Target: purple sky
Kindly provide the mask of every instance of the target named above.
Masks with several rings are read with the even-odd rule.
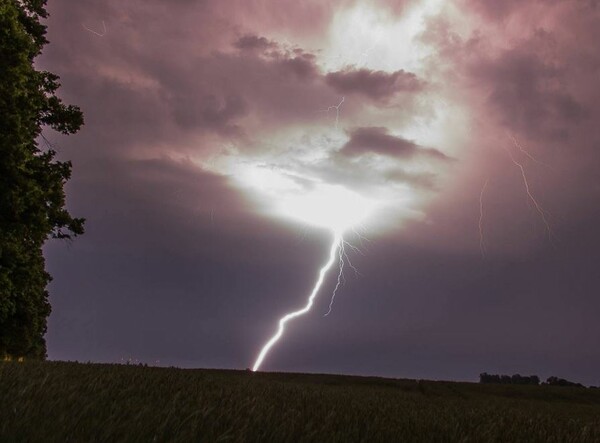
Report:
[[[47,335],[49,358],[114,362],[130,358],[167,366],[249,368],[264,342],[274,333],[278,317],[303,305],[330,248],[331,232],[287,218],[280,205],[291,196],[321,191],[321,186],[337,186],[378,202],[378,208],[359,228],[364,239],[348,233],[347,240],[362,250],[349,256],[361,275],[347,274],[331,315],[324,318],[336,275],[330,273],[312,311],[291,324],[262,367],[266,370],[345,373],[474,381],[481,372],[557,375],[588,384],[600,384],[600,271],[600,154],[600,51],[600,7],[596,0],[454,0],[358,1],[344,0],[187,0],[81,1],[54,0],[50,2],[49,44],[37,65],[61,75],[63,98],[82,107],[87,123],[79,134],[64,138],[48,131],[45,136],[58,146],[61,158],[73,160],[73,177],[67,188],[71,213],[87,218],[86,235],[72,243],[51,242],[46,248],[53,309]]]

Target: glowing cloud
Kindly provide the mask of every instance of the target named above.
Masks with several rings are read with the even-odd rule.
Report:
[[[284,215],[305,222],[310,225],[326,228],[336,232],[341,233],[360,224],[377,208],[375,203],[341,186],[335,185],[320,184],[307,193],[289,196],[280,202],[278,210]]]
[[[332,18],[324,47],[301,62],[310,68],[310,76],[302,77],[302,84],[320,88],[323,96],[340,95],[339,104],[325,108],[316,102],[315,109],[284,127],[270,130],[269,121],[255,133],[268,136],[236,140],[202,166],[227,176],[267,214],[330,231],[333,237],[327,262],[321,267],[316,281],[304,307],[281,317],[275,332],[262,347],[252,368],[258,370],[272,348],[282,337],[288,322],[310,311],[330,269],[339,261],[338,280],[326,315],[330,314],[336,293],[343,278],[344,264],[354,269],[344,250],[346,233],[371,222],[383,226],[400,214],[413,216],[420,211],[409,207],[409,203],[421,203],[424,196],[434,190],[427,177],[435,177],[450,160],[444,152],[449,146],[447,128],[456,128],[458,110],[439,97],[440,89],[431,89],[427,61],[433,50],[419,38],[428,17],[439,11],[443,4],[440,0],[424,0],[411,6],[402,16],[390,17],[387,10],[362,4],[357,4],[341,10]],[[274,39],[255,36],[239,40],[236,48],[256,52],[261,63],[287,63],[297,59]],[[304,97],[289,91],[289,106],[305,106]],[[325,125],[321,113],[335,110],[335,125]],[[373,214],[385,212],[386,216],[374,221]],[[339,111],[343,103],[345,112],[342,119]],[[418,93],[422,99],[417,103],[413,96]],[[249,123],[254,116],[247,116]]]

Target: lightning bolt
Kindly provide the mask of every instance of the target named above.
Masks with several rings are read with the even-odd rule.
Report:
[[[479,222],[478,227],[479,225],[480,248],[481,254],[484,259],[486,255],[486,248],[484,234],[483,226],[484,212],[483,197],[489,181],[487,178],[482,188],[480,193],[479,206],[480,211]]]
[[[514,156],[510,149],[505,146],[502,146],[507,153],[511,161],[520,171],[525,189],[528,200],[532,203],[535,209],[538,213],[545,226],[548,237],[551,242],[554,235],[549,222],[547,213],[539,203],[533,194],[531,189],[525,168],[522,162],[518,161]],[[529,158],[533,158],[530,154],[529,155],[513,136],[509,136],[513,142],[515,146]]]
[[[82,27],[89,32],[90,32],[100,37],[104,37],[106,35],[107,29],[106,31],[106,26],[104,21],[102,21],[103,28],[103,32],[101,33],[87,27],[86,25],[82,24]]]
[[[328,316],[331,313],[336,295],[339,288],[344,281],[345,284],[344,274],[343,269],[344,271],[344,242],[342,241],[338,250],[339,252],[339,270],[336,284],[333,291],[329,305],[328,310],[324,315],[324,317]]]
[[[360,250],[343,239],[342,240],[338,249],[339,263],[339,270],[338,275],[337,282],[332,294],[328,310],[324,315],[324,317],[329,315],[331,313],[337,292],[341,285],[345,283],[345,279],[344,268],[346,264],[353,270],[356,275],[361,275],[357,269],[352,263],[345,249],[347,245],[349,247],[355,251],[360,252]]]
[[[323,112],[327,113],[334,109],[335,109],[336,113],[335,122],[335,129],[338,129],[339,120],[340,112],[340,108],[344,102],[345,100],[345,99],[344,95],[338,105],[332,105],[325,109],[317,111],[318,112]]]
[[[327,273],[332,267],[336,261],[336,257],[339,257],[340,252],[343,248],[344,240],[341,232],[336,231],[330,249],[328,260],[320,270],[317,280],[308,298],[306,305],[300,309],[287,314],[280,319],[278,323],[278,328],[276,332],[266,343],[261,350],[253,366],[253,371],[257,371],[268,354],[270,350],[282,336],[285,331],[285,327],[288,322],[293,319],[303,315],[309,312],[320,289]]]
[[[552,169],[551,166],[537,159],[526,150],[523,146],[513,135],[506,131],[506,135],[510,138],[513,143],[520,151],[522,153],[529,159],[538,164],[547,168]]]

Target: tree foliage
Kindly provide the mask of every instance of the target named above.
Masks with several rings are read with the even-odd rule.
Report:
[[[32,358],[44,358],[46,351],[44,337],[50,307],[46,288],[51,279],[45,268],[42,246],[48,238],[69,238],[83,233],[83,219],[72,217],[66,209],[64,186],[71,173],[71,163],[56,160],[54,149],[42,149],[37,143],[44,125],[64,134],[73,134],[83,125],[83,115],[76,106],[65,105],[56,94],[60,85],[58,75],[34,69],[34,60],[46,43],[46,26],[40,21],[47,17],[46,0],[0,0],[0,356],[24,356]]]

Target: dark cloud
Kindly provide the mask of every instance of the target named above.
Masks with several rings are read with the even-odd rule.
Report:
[[[565,84],[565,70],[551,62],[547,62],[529,48],[517,47],[505,51],[493,60],[484,61],[473,68],[473,75],[490,86],[491,90],[489,101],[493,109],[498,112],[503,123],[509,127],[535,135],[551,138],[566,138],[573,124],[581,121],[586,115],[585,109],[570,93]],[[539,38],[549,38],[542,34]]]
[[[324,87],[319,86],[319,73],[313,56],[305,52],[291,53],[274,50],[268,52],[254,51],[244,51],[237,53],[219,52],[191,61],[185,62],[183,66],[165,67],[149,66],[153,75],[157,77],[170,98],[168,103],[172,106],[178,122],[188,129],[202,129],[216,131],[223,134],[251,133],[257,130],[235,121],[250,114],[260,122],[262,131],[273,125],[278,125],[288,120],[317,118],[313,111],[324,94]]]
[[[205,128],[226,135],[239,135],[242,129],[233,122],[238,118],[246,115],[248,106],[241,96],[228,96],[220,99],[214,95],[210,94],[203,96],[180,96],[173,100],[174,108],[174,115],[176,122],[185,128]]]
[[[112,4],[95,12],[95,17],[106,17],[107,35],[101,38],[85,31],[81,26],[90,11],[79,5],[68,11],[52,15],[57,26],[50,28],[50,38],[54,41],[40,60],[52,60],[63,80],[70,88],[64,91],[65,99],[78,103],[85,113],[88,124],[84,130],[84,134],[104,139],[109,149],[121,150],[123,146],[168,143],[175,151],[180,144],[172,142],[188,137],[216,134],[224,138],[250,134],[267,130],[285,122],[323,119],[316,111],[325,103],[336,100],[337,96],[324,85],[314,55],[299,48],[289,51],[281,49],[275,42],[253,34],[246,34],[232,43],[234,31],[225,26],[219,34],[204,14],[199,29],[181,26],[175,21],[160,20],[146,8],[147,22],[131,14],[130,6]],[[187,46],[189,41],[202,40],[202,45]],[[204,10],[205,6],[197,5],[191,9]],[[156,12],[162,15],[162,7],[156,6]],[[250,124],[243,119],[250,115],[252,119]]]
[[[246,35],[239,38],[234,44],[235,47],[241,50],[253,50],[264,51],[268,49],[273,49],[277,47],[276,43],[269,40],[264,37],[253,35]]]
[[[328,73],[325,78],[328,85],[338,92],[344,94],[356,94],[363,95],[375,101],[387,101],[397,94],[403,92],[416,92],[423,89],[424,84],[415,74],[401,70],[392,73],[388,73],[381,71],[373,71],[365,68],[356,70],[354,69],[349,69],[342,71]]]
[[[285,70],[299,79],[306,80],[314,79],[318,74],[318,69],[315,63],[315,57],[310,54],[304,54],[297,56],[283,59],[282,65]]]
[[[398,161],[402,159],[389,159],[388,164],[385,168],[370,159],[363,158],[358,162],[353,158],[340,155],[334,155],[317,163],[299,168],[299,172],[318,179],[330,184],[340,185],[360,192],[366,195],[378,195],[382,189],[389,190],[398,186],[410,187],[412,193],[417,194],[434,190],[438,182],[438,177],[436,173],[428,171],[406,171]],[[314,182],[304,182],[297,180],[298,184],[308,189],[314,186]]]
[[[314,38],[315,35],[322,35],[326,33],[328,24],[340,7],[352,4],[354,0],[306,0],[300,2],[296,0],[281,0],[277,1],[269,0],[209,0],[211,12],[215,15],[227,19],[227,22],[236,23],[244,28],[254,32],[267,30],[290,36],[309,37]]]
[[[532,0],[528,1],[516,0],[505,0],[501,1],[489,0],[461,0],[462,3],[466,4],[467,8],[477,11],[486,17],[495,20],[503,20],[512,14],[516,14],[523,10],[523,8],[539,7],[546,8],[563,2],[566,3],[583,3],[590,2],[590,0]],[[597,0],[591,0],[591,2],[595,2]]]
[[[493,19],[502,19],[508,15],[523,2],[519,0],[506,0],[502,1],[486,0],[468,0],[469,7]]]
[[[448,160],[447,156],[441,152],[435,149],[422,147],[411,141],[398,136],[391,135],[386,127],[360,127],[349,131],[350,138],[340,151],[342,155],[353,157],[373,153],[385,156],[403,158],[407,159],[419,155],[423,155],[442,160]]]

